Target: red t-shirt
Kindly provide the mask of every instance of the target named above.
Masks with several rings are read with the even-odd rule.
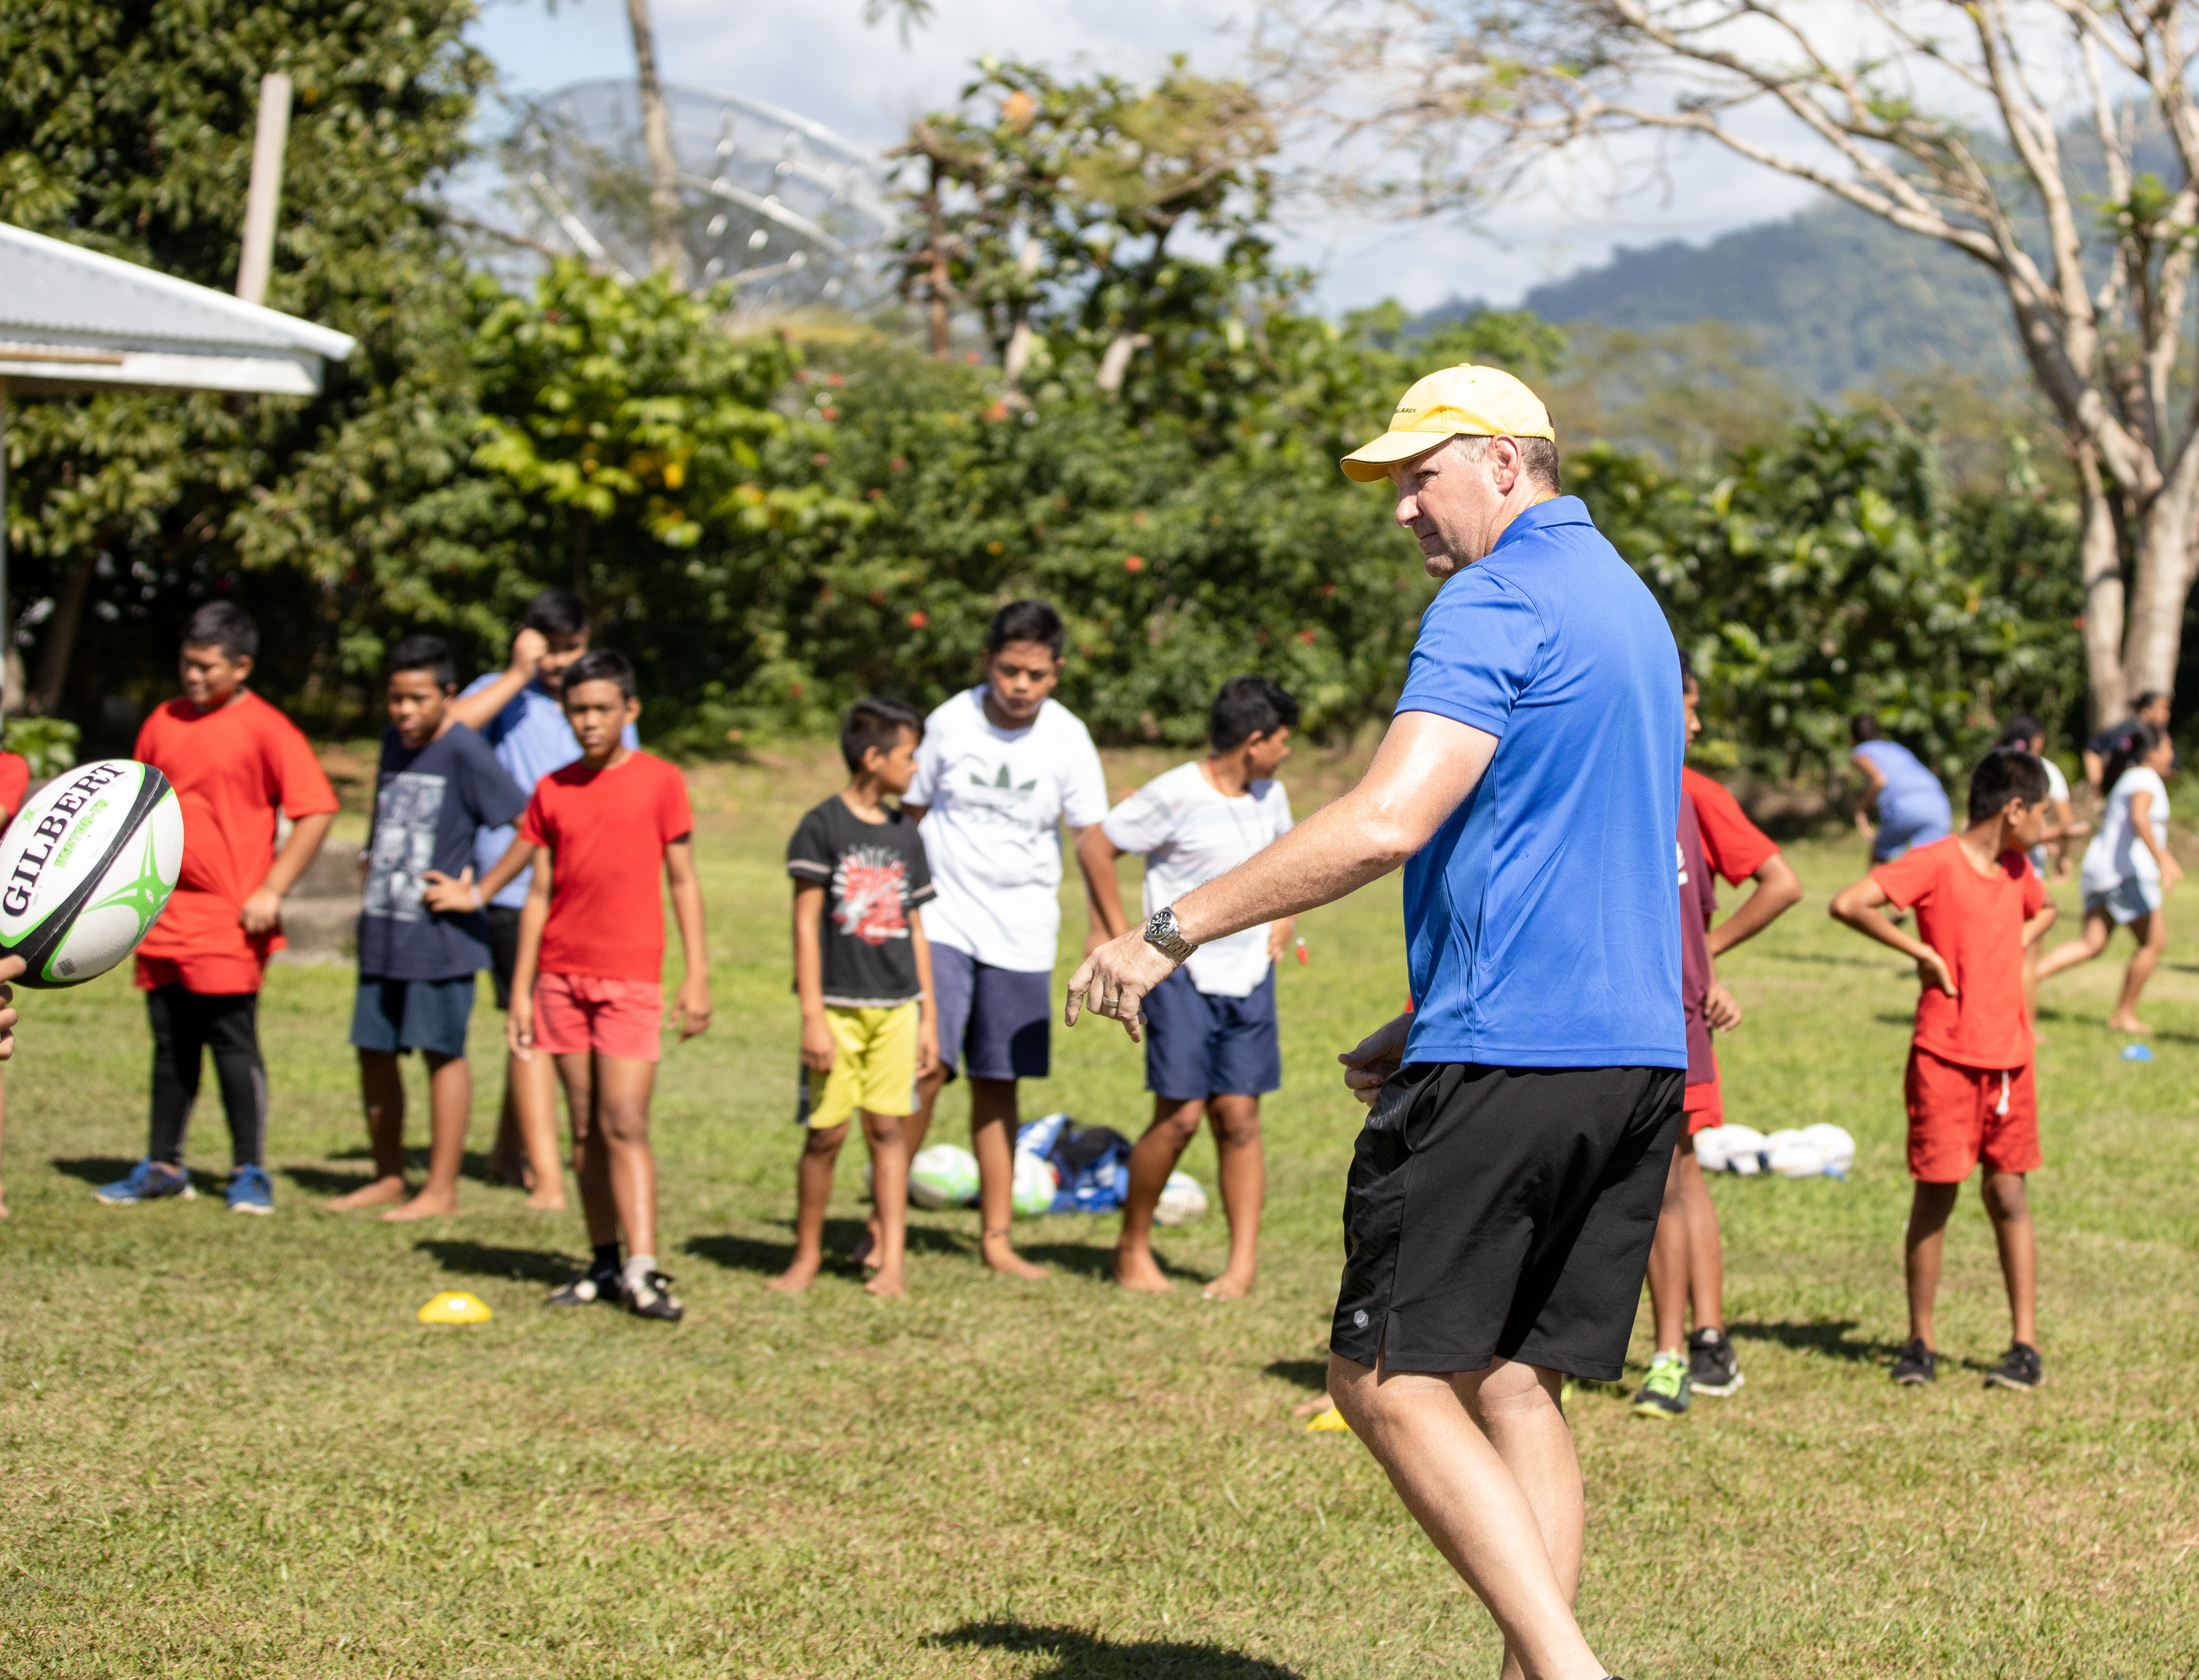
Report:
[[[1963,851],[1958,837],[1951,836],[1911,851],[1869,872],[1893,905],[1917,911],[1917,936],[1937,951],[1951,969],[1959,996],[1951,998],[1936,983],[1924,986],[1918,1002],[1913,1036],[1916,1045],[1950,1062],[1987,1070],[2013,1070],[2030,1064],[2034,1050],[2022,992],[2022,927],[2046,902],[2043,884],[2021,851],[2004,852],[1991,876],[1980,876]]]
[[[0,829],[3,829],[7,820],[20,809],[27,793],[30,768],[25,757],[10,752],[0,751]]]
[[[616,767],[596,772],[577,761],[540,779],[518,829],[522,839],[551,849],[551,906],[538,965],[540,971],[656,983],[661,982],[665,942],[662,874],[666,846],[692,831],[693,820],[684,779],[677,768],[646,752],[637,751]]]
[[[1734,795],[1719,782],[1690,767],[1682,767],[1683,791],[1694,804],[1705,857],[1712,869],[1734,885],[1753,876],[1780,848],[1748,820]]]
[[[277,709],[248,691],[230,703],[205,713],[181,697],[156,708],[140,729],[134,756],[163,772],[178,793],[184,823],[184,848],[178,887],[139,948],[139,956],[180,965],[184,985],[196,993],[230,994],[258,991],[266,957],[285,943],[279,930],[248,936],[238,919],[242,902],[260,886],[273,862],[278,808],[293,820],[338,811],[339,801],[303,734]]]

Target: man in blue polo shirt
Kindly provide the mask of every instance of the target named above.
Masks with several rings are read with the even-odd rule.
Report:
[[[581,750],[558,699],[563,672],[590,648],[589,620],[581,598],[569,588],[552,587],[538,592],[525,607],[505,673],[478,677],[449,707],[449,715],[480,733],[512,780],[530,796],[540,779],[578,760]],[[537,1057],[527,1064],[508,1057],[505,1100],[491,1170],[516,1182],[523,1157],[534,1179],[528,1205],[547,1211],[566,1206],[556,1139],[554,1082],[548,1058]],[[519,919],[531,882],[531,869],[524,869],[483,906],[496,1000],[499,1010],[508,1009]],[[483,877],[507,852],[517,831],[506,825],[477,831],[470,878]],[[624,745],[639,749],[638,732],[628,724]]]
[[[1179,900],[1089,957],[1069,983],[1068,1019],[1087,1006],[1138,1033],[1140,1000],[1202,942],[1338,898],[1403,863],[1412,994],[1418,1006],[1344,1055],[1347,1082],[1372,1106],[1350,1174],[1344,1211],[1347,1260],[1332,1331],[1329,1393],[1423,1525],[1504,1628],[1509,1672],[1537,1680],[1601,1680],[1607,1675],[1572,1615],[1586,1517],[1579,1467],[1558,1400],[1564,1374],[1610,1381],[1621,1374],[1680,1117],[1686,1059],[1675,847],[1684,730],[1676,645],[1656,602],[1573,499],[1559,495],[1555,437],[1540,400],[1509,374],[1469,365],[1423,378],[1400,401],[1389,431],[1344,459],[1348,475],[1395,485],[1397,514],[1443,587],[1424,617],[1396,717],[1359,786],[1245,863]]]

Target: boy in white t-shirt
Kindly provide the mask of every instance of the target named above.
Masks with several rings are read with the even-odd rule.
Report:
[[[911,1157],[922,1146],[939,1090],[959,1071],[971,1082],[972,1148],[980,1169],[983,1260],[994,1269],[1030,1279],[1047,1273],[1015,1254],[1010,1242],[1014,1140],[1018,1120],[1017,1080],[1047,1075],[1062,861],[1059,826],[1079,837],[1106,815],[1106,790],[1099,757],[1084,725],[1050,697],[1062,672],[1063,621],[1047,603],[1017,600],[996,611],[986,636],[983,683],[948,700],[927,718],[914,778],[901,808],[919,822],[937,895],[925,911],[937,1006],[940,1066],[918,1083],[918,1111],[902,1128]]]
[[[1237,1299],[1251,1289],[1265,1179],[1258,1099],[1281,1084],[1273,968],[1291,940],[1292,921],[1284,919],[1205,944],[1146,999],[1147,1085],[1154,1098],[1154,1118],[1130,1155],[1130,1184],[1115,1263],[1117,1280],[1126,1288],[1157,1293],[1171,1288],[1150,1250],[1152,1216],[1166,1181],[1205,1115],[1213,1127],[1231,1245],[1227,1269],[1202,1292],[1208,1299]],[[1079,858],[1110,938],[1127,931],[1117,871],[1122,855],[1145,855],[1144,909],[1164,907],[1242,863],[1294,826],[1286,790],[1274,778],[1300,713],[1295,700],[1269,678],[1246,674],[1224,683],[1210,710],[1210,755],[1175,767],[1148,783],[1079,840]]]

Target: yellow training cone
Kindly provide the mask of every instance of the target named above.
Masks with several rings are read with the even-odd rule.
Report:
[[[1312,1418],[1306,1426],[1309,1432],[1350,1432],[1348,1426],[1339,1411],[1333,1404]]]
[[[418,1310],[417,1317],[422,1323],[464,1325],[487,1322],[493,1315],[491,1310],[480,1298],[468,1292],[458,1291],[439,1293]]]

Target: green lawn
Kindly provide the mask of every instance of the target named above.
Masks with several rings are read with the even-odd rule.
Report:
[[[1111,1221],[1033,1222],[1022,1239],[1056,1274],[1043,1286],[995,1283],[976,1265],[974,1212],[914,1216],[910,1300],[873,1301],[843,1262],[796,1301],[761,1288],[790,1250],[796,1043],[779,853],[794,818],[828,777],[743,769],[698,784],[719,1022],[704,1041],[667,1052],[656,1111],[668,1260],[690,1311],[678,1328],[538,1304],[586,1249],[576,1216],[529,1216],[517,1193],[468,1181],[461,1217],[411,1228],[319,1214],[314,1204],[365,1172],[342,967],[278,967],[265,992],[278,1215],[231,1219],[218,1197],[117,1212],[88,1193],[143,1150],[146,1031],[125,976],[29,1000],[8,1095],[7,1309],[0,1314],[0,1673],[13,1675],[1337,1677],[1494,1672],[1491,1630],[1348,1435],[1308,1435],[1289,1414],[1317,1385],[1338,1268],[1340,1187],[1357,1120],[1327,1058],[1402,1002],[1396,884],[1305,919],[1312,964],[1281,974],[1288,1085],[1268,1106],[1271,1195],[1260,1290],[1245,1304],[1124,1298],[1104,1277]],[[1849,1181],[1721,1181],[1732,1318],[1749,1385],[1673,1426],[1636,1421],[1607,1391],[1575,1405],[1592,1507],[1583,1618],[1604,1658],[1624,1676],[2168,1676],[2199,1673],[2199,923],[2181,895],[2179,937],[2149,1000],[2158,1060],[2126,1065],[2102,1026],[2121,954],[2050,989],[2041,1082],[2048,1165],[2036,1178],[2048,1386],[2032,1397],[1980,1391],[2008,1333],[1984,1217],[1967,1199],[1951,1238],[1941,1337],[1959,1362],[1932,1392],[1895,1391],[1883,1368],[1902,1332],[1900,1076],[1914,981],[1823,913],[1860,859],[1850,844],[1799,850],[1809,899],[1724,971],[1750,1018],[1724,1048],[1731,1116],[1764,1129],[1834,1119],[1862,1145]],[[1025,1100],[1134,1131],[1145,1110],[1140,1060],[1111,1027],[1056,1033],[1057,1075]],[[1187,1286],[1220,1268],[1219,1208],[1160,1245]],[[423,1328],[413,1310],[448,1286],[475,1290],[497,1314],[482,1327]],[[203,1193],[217,1191],[227,1144],[209,1079],[192,1146]],[[476,1149],[488,1142],[499,1017],[482,1008]],[[843,1254],[861,1213],[860,1157],[850,1151],[831,1240]],[[1203,1140],[1186,1164],[1210,1187],[1213,1152]],[[956,1136],[965,1109],[950,1093],[939,1135]]]

